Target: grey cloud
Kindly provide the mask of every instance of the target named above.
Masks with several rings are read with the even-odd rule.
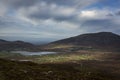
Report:
[[[92,26],[99,26],[104,27],[111,26],[111,20],[107,19],[97,19],[93,20],[88,20],[83,23],[82,26],[89,26],[87,25]]]
[[[55,3],[53,4],[63,5],[67,5],[71,6],[71,5],[75,4],[76,1],[79,1],[77,0],[68,0],[70,1],[66,0],[40,0],[47,3],[47,4],[51,4]]]
[[[1,0],[0,3],[4,4],[4,5],[9,7],[7,8],[18,8],[22,7],[29,6],[33,5],[39,1],[40,0]]]
[[[84,7],[88,6],[89,5],[98,1],[100,0],[29,0],[31,1],[27,0],[23,1],[25,0],[13,0],[12,5],[14,5],[14,7],[18,7],[22,8],[21,7],[25,9],[25,11],[24,11],[26,14],[25,13],[26,17],[27,17],[31,19],[39,19],[37,20],[44,19],[51,19],[51,18],[58,21],[74,19],[75,17],[76,12],[81,9]],[[72,14],[68,15],[64,15],[61,13],[65,11],[66,10],[62,11],[62,9],[59,13],[55,13],[57,12],[57,9],[50,9],[53,7],[50,5],[54,5],[55,4],[59,11],[59,8],[73,8],[77,10],[77,11],[73,11]],[[32,9],[32,7],[36,7],[39,9],[36,11],[32,11],[30,14],[28,10],[31,6]],[[42,3],[44,4],[45,2],[46,6],[41,6],[40,7],[40,3],[42,5]]]
[[[40,19],[47,19],[51,18],[55,20],[61,21],[64,20],[68,20],[73,18],[74,12],[70,15],[64,15],[60,13],[59,14],[55,13],[57,14],[53,14],[57,11],[56,10],[52,10],[50,9],[52,8],[47,5],[49,5],[55,4],[58,8],[61,7],[66,8],[64,7],[73,8],[77,9],[77,8],[81,9],[81,8],[86,6],[94,2],[99,1],[97,0],[0,0],[0,4],[4,4],[2,5],[7,8],[8,11],[5,11],[9,13],[9,11],[10,9],[15,11],[15,14],[19,9],[23,8],[21,9],[25,9],[26,13],[26,14],[25,16],[29,18]],[[29,14],[28,9],[31,7],[36,7],[34,6],[38,7],[38,10],[34,12],[34,11],[30,13]],[[39,6],[36,5],[42,4],[43,3],[44,3],[49,7],[47,7],[47,8]],[[21,13],[20,11],[19,13]],[[62,10],[61,11],[62,13]]]
[[[43,20],[47,19],[51,19],[51,18],[57,21],[63,21],[67,20],[65,21],[72,19],[73,19],[77,16],[75,16],[76,12],[84,7],[88,6],[89,5],[98,1],[100,0],[0,0],[0,3],[4,5],[8,10],[8,11],[6,11],[9,15],[9,9],[13,10],[14,11],[18,14],[17,12],[21,9],[24,9],[25,14],[22,14],[26,17],[32,19],[36,19],[38,20],[43,19]],[[57,8],[61,8],[59,7],[66,8],[73,8],[77,10],[77,11],[73,11],[70,15],[64,15],[60,13],[64,11],[61,10],[59,13],[56,13],[56,8],[55,10],[51,10],[51,9],[50,5],[54,4],[55,4]],[[28,9],[33,7],[37,7],[38,8],[37,11],[34,11]],[[43,3],[43,5],[44,5],[45,2],[46,6],[42,6],[38,6],[41,4]],[[30,13],[28,12],[31,11]],[[18,12],[21,13],[23,12]],[[45,7],[47,6],[47,8]]]
[[[119,33],[118,30],[120,30],[120,24],[118,24],[114,23],[111,19],[99,19],[95,20],[88,20],[83,23],[82,24],[83,28],[84,28],[89,31],[94,31],[92,32],[97,31],[110,31]]]
[[[34,3],[38,3],[38,4],[42,2],[44,2],[48,4],[54,4],[68,6],[83,6],[84,5],[85,6],[93,2],[97,1],[99,0],[0,0],[1,3],[7,5],[5,6],[9,5],[7,6],[13,6],[14,8],[26,6],[30,6],[36,4]]]
[[[46,2],[48,4],[52,4],[53,3],[58,5],[69,6],[74,6],[78,7],[85,6],[94,2],[99,1],[97,0],[40,0]]]
[[[73,15],[68,15],[70,16],[64,15],[54,15],[51,13],[44,12],[46,13],[37,12],[39,13],[34,13],[26,16],[29,17],[27,18],[40,20],[52,19],[56,21],[70,21],[72,20],[77,16]]]
[[[105,15],[110,17],[113,16],[115,15],[113,13],[108,13],[110,14]]]
[[[120,10],[118,10],[112,13],[110,13],[106,16],[120,16]]]
[[[120,11],[118,11],[114,14],[117,16],[120,16]]]

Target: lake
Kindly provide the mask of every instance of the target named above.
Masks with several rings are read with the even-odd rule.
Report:
[[[58,53],[56,52],[49,52],[45,51],[41,52],[34,52],[22,51],[12,51],[12,53],[17,53],[27,56],[28,56],[41,55],[54,54]]]

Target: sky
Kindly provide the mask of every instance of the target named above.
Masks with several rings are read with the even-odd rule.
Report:
[[[118,34],[120,34],[120,0],[0,0],[0,39],[10,40],[12,41],[19,40],[36,43],[37,42],[49,42],[74,36],[86,33],[105,32],[112,32]]]

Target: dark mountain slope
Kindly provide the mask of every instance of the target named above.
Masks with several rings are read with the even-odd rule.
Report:
[[[104,48],[115,49],[115,48],[119,49],[120,47],[120,36],[116,34],[109,32],[101,32],[97,33],[94,33],[84,34],[77,36],[61,40],[53,42],[47,45],[68,45],[81,46],[85,46],[83,47],[87,46],[86,47],[90,46],[88,47],[99,48]]]
[[[98,46],[102,45],[100,46],[114,45],[120,45],[120,44],[117,43],[120,43],[120,36],[110,32],[99,32],[101,33],[97,33],[85,34],[74,37],[69,38],[61,40],[54,42],[52,43],[57,44],[69,44],[80,45],[84,45],[88,46],[89,45],[94,45]]]
[[[3,43],[9,42],[8,41],[0,39],[0,44]]]
[[[0,51],[9,50],[7,51],[12,50],[29,50],[35,47],[34,46],[34,45],[26,42],[20,41],[10,41],[0,40]]]

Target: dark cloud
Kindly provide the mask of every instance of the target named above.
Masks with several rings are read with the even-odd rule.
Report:
[[[67,6],[81,7],[88,5],[95,2],[100,1],[98,0],[39,0],[45,2],[48,4],[53,4],[53,3],[58,5]]]
[[[76,17],[75,15],[77,11],[74,10],[77,10],[82,9],[84,7],[97,1],[99,0],[68,0],[70,1],[66,0],[34,0],[34,4],[35,2],[36,4],[37,5],[33,4],[35,5],[32,4],[32,6],[27,8],[24,8],[24,10],[25,14],[22,15],[24,15],[31,19],[38,19],[38,20],[42,19],[44,20],[49,19],[53,19],[57,21],[63,21],[73,19]],[[25,2],[22,4],[22,0],[21,1],[22,6],[21,4],[22,8],[24,4],[25,3],[27,3],[27,1]],[[34,10],[29,9],[32,8],[33,8],[34,6]],[[28,2],[27,6],[28,4],[30,5],[31,3]],[[73,11],[71,10],[74,9]],[[35,10],[36,9],[38,10]]]
[[[78,0],[68,0],[70,1],[66,0],[39,0],[45,2],[48,4],[54,4],[52,3],[59,5],[61,5],[72,6],[76,4],[76,2],[80,1]]]
[[[83,23],[82,26],[97,26],[104,27],[111,26],[111,23],[114,24],[110,21],[112,20],[106,19],[97,19],[93,20],[88,20]]]
[[[13,22],[8,20],[8,21],[4,18],[0,17],[0,29],[8,27],[11,27],[9,26],[16,24]]]
[[[78,7],[83,6],[85,6],[93,2],[97,1],[99,0],[85,0],[87,1],[83,0],[0,0],[1,3],[7,6],[15,8],[22,7],[32,6],[33,5],[37,3],[38,4],[44,2],[48,4],[49,6],[49,4],[53,4],[65,6],[80,6]]]
[[[115,15],[120,16],[120,11],[117,11],[115,14]]]
[[[106,16],[120,16],[120,10],[118,10],[112,13],[110,13]]]
[[[105,16],[114,16],[114,14],[110,13]]]
[[[92,32],[97,31],[116,31],[120,30],[120,24],[114,23],[113,20],[109,19],[98,19],[94,20],[88,20],[83,23],[82,24],[83,28],[84,28],[89,31],[94,31]]]
[[[40,0],[0,0],[0,2],[6,6],[8,6],[8,8],[16,8],[25,7],[33,5],[39,1]]]
[[[73,15],[68,15],[70,16],[66,15],[62,15],[58,14],[60,15],[55,14],[57,15],[50,13],[46,13],[48,12],[44,13],[38,12],[39,13],[34,13],[26,16],[29,17],[27,18],[40,20],[52,19],[56,21],[70,21],[72,20],[77,16]]]

